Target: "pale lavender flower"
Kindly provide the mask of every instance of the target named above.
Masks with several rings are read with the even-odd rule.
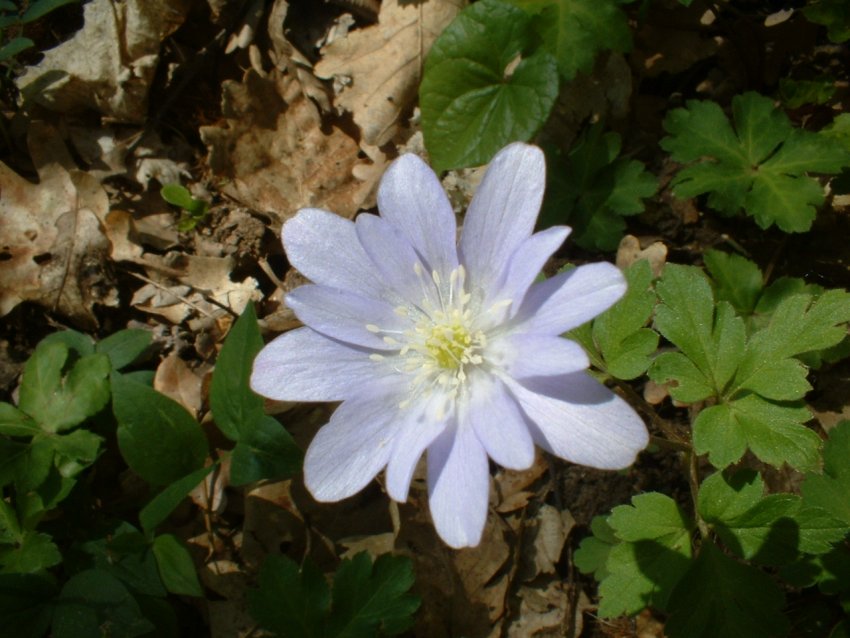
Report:
[[[558,227],[532,234],[544,191],[546,163],[539,148],[516,142],[496,154],[466,214],[461,239],[456,241],[456,218],[436,176],[417,156],[403,155],[390,166],[381,182],[377,199],[381,217],[364,213],[352,222],[318,209],[303,209],[283,227],[283,241],[290,263],[313,282],[289,293],[285,301],[306,326],[282,335],[266,346],[256,358],[251,383],[254,390],[273,399],[295,401],[344,401],[310,444],[304,462],[305,484],[318,501],[337,501],[356,494],[386,467],[386,491],[396,501],[405,501],[417,462],[427,450],[429,505],[437,531],[447,544],[455,548],[478,545],[488,512],[489,458],[509,469],[525,469],[534,462],[534,444],[568,461],[607,470],[628,467],[649,441],[645,425],[628,404],[584,372],[589,360],[579,345],[559,336],[602,313],[623,295],[627,286],[619,270],[608,262],[586,265],[534,284],[543,265],[567,237],[570,228]]]

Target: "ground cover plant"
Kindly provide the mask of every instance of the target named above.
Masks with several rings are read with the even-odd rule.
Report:
[[[0,637],[174,636],[747,637],[850,635],[850,370],[848,238],[850,201],[850,13],[844,0],[641,0],[273,0],[17,1],[0,3],[0,125]]]

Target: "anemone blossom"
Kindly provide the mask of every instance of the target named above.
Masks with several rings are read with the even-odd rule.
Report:
[[[304,463],[305,484],[318,501],[338,501],[359,492],[384,468],[386,492],[396,501],[405,501],[416,465],[426,451],[430,511],[438,532],[447,544],[455,548],[478,545],[486,521],[490,473],[488,458],[506,468],[522,470],[534,463],[535,444],[566,461],[603,469],[628,467],[649,440],[644,423],[626,402],[585,373],[589,360],[579,344],[559,336],[605,311],[625,293],[626,284],[619,270],[609,263],[587,264],[535,284],[542,267],[570,233],[569,227],[556,227],[532,234],[544,192],[545,164],[540,149],[517,142],[497,153],[470,204],[458,241],[455,215],[436,175],[416,155],[405,155],[393,162],[381,180],[378,196],[379,216],[363,213],[352,222],[320,209],[303,209],[283,227],[283,241],[290,263],[313,282],[287,294],[286,303],[306,326],[286,333],[269,343],[256,357],[251,383],[256,392],[274,399],[294,401],[343,401],[309,446]]]

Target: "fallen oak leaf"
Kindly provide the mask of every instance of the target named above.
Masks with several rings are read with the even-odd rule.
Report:
[[[425,56],[436,38],[467,3],[463,0],[424,0],[420,2],[406,2],[402,0],[384,0],[381,5],[377,24],[349,33],[347,37],[335,41],[322,50],[323,57],[314,69],[320,78],[351,77],[351,84],[344,88],[335,101],[336,106],[352,112],[354,120],[362,132],[362,142],[371,145],[380,146],[390,141],[398,130],[398,122],[402,114],[411,109],[415,101]]]
[[[29,142],[39,176],[38,184],[31,183],[0,162],[0,233],[0,316],[6,315],[22,301],[33,301],[65,316],[81,328],[92,329],[98,325],[93,309],[95,304],[118,305],[110,277],[105,269],[109,247],[102,225],[109,209],[108,197],[98,181],[86,173],[68,167],[71,163],[55,131],[40,123],[31,123]]]

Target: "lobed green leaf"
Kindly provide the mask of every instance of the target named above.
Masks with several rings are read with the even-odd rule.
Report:
[[[755,568],[739,563],[728,557],[710,541],[702,543],[698,556],[678,583],[671,595],[667,607],[669,614],[664,633],[671,638],[713,638],[718,635],[727,638],[773,638],[787,633],[788,621],[782,611],[784,595],[774,581],[765,573]]]
[[[717,103],[691,101],[683,108],[670,112],[663,123],[669,135],[660,144],[677,161],[691,164],[679,172],[672,182],[674,193],[681,197],[691,197],[709,192],[709,205],[724,214],[733,215],[743,208],[763,229],[775,224],[784,232],[803,232],[808,230],[824,197],[820,183],[805,175],[811,172],[833,174],[850,164],[850,153],[826,136],[793,128],[785,115],[774,107],[773,100],[752,92],[733,97],[732,106],[734,128]]]

